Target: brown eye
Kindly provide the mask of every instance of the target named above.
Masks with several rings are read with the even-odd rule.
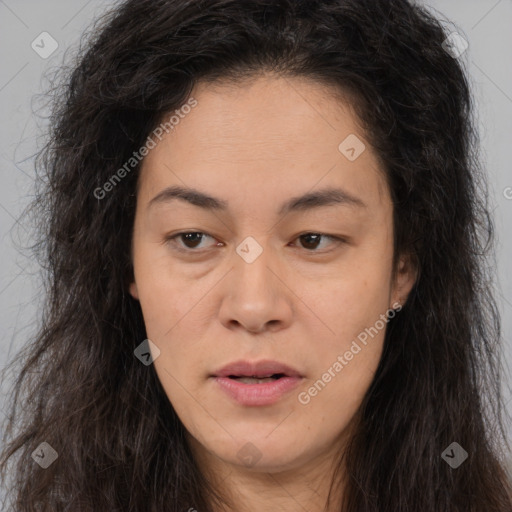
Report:
[[[190,232],[192,233],[184,233],[180,235],[181,239],[184,243],[184,245],[188,248],[196,248],[200,243],[204,235],[205,234],[194,232]]]
[[[317,250],[323,238],[324,239],[328,239],[335,242],[340,243],[345,242],[341,238],[323,234],[319,233],[306,233],[300,236],[296,239],[301,241],[301,246],[311,252],[321,252]]]
[[[177,247],[175,248],[180,251],[196,252],[200,252],[199,250],[194,251],[198,248],[200,249],[204,249],[207,247],[200,247],[201,242],[206,238],[214,238],[202,232],[181,232],[167,238],[165,242]]]
[[[323,235],[315,234],[307,234],[300,237],[299,238],[306,249],[315,249],[317,248],[319,243],[322,236]]]

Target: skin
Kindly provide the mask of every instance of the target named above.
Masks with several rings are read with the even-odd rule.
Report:
[[[372,381],[382,353],[385,326],[356,354],[306,405],[298,400],[350,347],[364,329],[374,325],[396,302],[404,303],[417,275],[406,257],[400,259],[396,280],[392,283],[393,230],[393,206],[383,172],[349,104],[333,88],[313,81],[262,74],[252,81],[235,85],[198,83],[191,95],[199,103],[145,156],[140,175],[132,247],[134,279],[129,292],[140,301],[148,337],[161,351],[153,364],[167,396],[187,430],[189,443],[204,473],[231,498],[235,511],[300,510],[299,504],[310,512],[323,511],[337,453],[343,448],[358,409]],[[295,367],[303,376],[300,386],[269,406],[242,406],[223,393],[208,375],[230,362],[241,359],[252,360],[273,359]],[[336,204],[278,215],[279,206],[291,198],[332,186],[340,188],[364,202],[365,206]],[[187,186],[228,202],[227,211],[209,211],[180,199],[149,204],[156,195],[171,185]],[[367,147],[356,160],[350,162],[337,148],[349,134],[355,134]],[[251,263],[247,263],[235,250],[248,235],[254,238],[264,251]],[[246,464],[236,455],[248,441],[254,445],[260,457],[256,465]],[[166,236],[189,231],[208,235],[187,241],[183,236],[166,243]],[[345,243],[327,238],[303,239],[308,232],[344,238]],[[333,496],[340,501],[342,484]]]

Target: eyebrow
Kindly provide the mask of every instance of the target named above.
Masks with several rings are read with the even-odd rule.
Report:
[[[329,187],[314,192],[310,192],[303,195],[291,198],[281,205],[277,213],[279,215],[285,215],[291,212],[306,211],[321,207],[337,205],[342,205],[355,207],[366,208],[367,206],[361,199],[353,195],[342,189]],[[213,197],[196,189],[179,186],[171,186],[166,188],[153,197],[148,204],[148,208],[158,204],[169,203],[176,199],[179,199],[206,210],[225,211],[229,209],[228,202],[222,199]]]

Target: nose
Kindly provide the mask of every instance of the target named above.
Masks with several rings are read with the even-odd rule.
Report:
[[[223,298],[219,313],[221,323],[230,330],[239,329],[250,331],[251,333],[276,332],[289,326],[292,320],[293,312],[293,299],[294,295],[291,289],[289,274],[279,265],[270,248],[265,248],[254,261],[250,262],[237,254],[234,255],[233,267],[223,282],[224,289]]]

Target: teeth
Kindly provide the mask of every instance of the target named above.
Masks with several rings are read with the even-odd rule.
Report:
[[[248,384],[260,384],[277,380],[278,379],[270,377],[264,378],[243,377],[237,378],[238,381]]]

